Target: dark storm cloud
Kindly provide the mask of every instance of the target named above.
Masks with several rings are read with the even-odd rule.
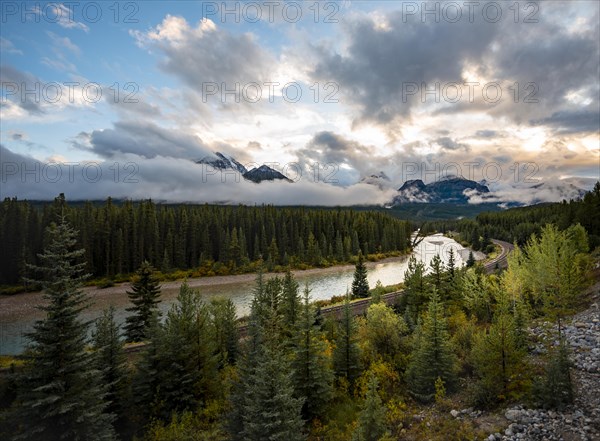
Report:
[[[378,28],[373,19],[363,16],[347,23],[346,34],[350,41],[345,55],[323,49],[320,60],[315,67],[314,77],[338,81],[346,100],[358,106],[360,119],[386,124],[399,116],[410,116],[410,109],[421,100],[420,94],[409,96],[406,88],[408,83],[416,83],[420,86],[421,82],[433,83],[437,81],[461,81],[464,60],[479,60],[496,35],[497,27],[480,21],[465,26],[457,23],[442,22],[438,23],[403,22],[401,13],[397,11],[387,15],[391,27],[384,29]]]
[[[598,89],[599,31],[597,6],[589,4],[593,18],[589,18],[590,27],[573,33],[572,22],[563,18],[568,15],[581,16],[581,11],[574,3],[542,2],[536,17],[538,23],[514,23],[512,17],[506,17],[498,23],[489,23],[479,17],[473,24],[465,20],[454,23],[442,20],[438,22],[404,21],[401,12],[386,13],[386,25],[382,26],[371,16],[359,15],[349,19],[344,28],[348,45],[338,52],[324,45],[318,48],[319,54],[312,75],[319,80],[337,81],[344,96],[343,103],[354,105],[355,122],[367,121],[382,124],[392,131],[411,121],[414,108],[423,106],[424,101],[422,91],[438,82],[442,85],[452,82],[461,84],[471,79],[463,77],[466,69],[489,82],[498,82],[502,89],[502,101],[495,103],[483,96],[484,82],[476,88],[473,103],[467,99],[467,89],[463,88],[463,97],[456,104],[440,98],[443,106],[433,109],[433,115],[463,112],[481,112],[496,116],[506,116],[518,123],[545,118],[556,112],[576,107],[565,96],[578,90],[598,107]],[[419,88],[414,95],[408,94],[408,83],[416,84]],[[518,95],[508,88],[518,82]]]
[[[175,129],[167,129],[150,122],[130,121],[115,122],[113,129],[95,130],[89,134],[89,145],[94,152],[103,157],[107,158],[129,153],[148,158],[153,158],[157,156],[165,156],[190,159],[200,159],[212,152],[199,137],[185,133]]]
[[[578,133],[598,133],[600,130],[600,113],[597,109],[593,110],[581,109],[583,110],[564,111],[554,112],[551,116],[534,121],[530,121],[532,125],[543,125],[552,128],[554,133],[564,135]]]

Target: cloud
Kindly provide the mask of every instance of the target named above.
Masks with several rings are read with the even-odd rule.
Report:
[[[198,136],[188,134],[177,129],[161,127],[152,122],[130,121],[117,121],[112,129],[95,130],[89,134],[89,144],[92,151],[102,157],[107,158],[117,157],[123,154],[132,154],[146,158],[154,158],[158,156],[191,159],[199,159],[211,153],[211,151]]]
[[[598,4],[578,9],[579,2],[569,4],[549,2],[543,4],[534,24],[515,21],[506,15],[499,23],[490,23],[477,16],[472,24],[464,18],[455,24],[445,20],[407,20],[400,10],[380,11],[376,14],[353,14],[347,17],[342,26],[343,31],[335,44],[329,41],[314,45],[315,55],[311,61],[313,79],[320,81],[334,81],[339,83],[344,104],[351,108],[355,126],[363,124],[378,124],[394,139],[402,133],[402,128],[419,123],[415,116],[473,114],[488,115],[495,119],[506,117],[511,123],[522,124],[528,121],[541,121],[557,112],[579,110],[582,101],[595,108],[599,107],[598,64],[600,46]],[[437,103],[432,94],[424,95],[427,90],[434,90],[437,82],[440,89],[450,83],[463,84],[467,81],[478,82],[473,101],[468,100],[468,88],[462,86],[462,96],[455,104],[442,93]],[[483,93],[484,86],[495,82],[500,86],[502,97],[497,103]],[[585,23],[581,31],[574,31],[570,24],[580,19]],[[409,91],[416,86],[415,94]]]
[[[501,136],[499,132],[495,130],[479,130],[475,133],[474,137],[479,138],[495,138]]]
[[[75,11],[64,4],[60,3],[51,3],[44,6],[43,10],[38,6],[34,7],[38,15],[46,14],[46,20],[51,23],[56,23],[60,26],[67,29],[77,29],[85,32],[89,32],[89,28],[85,23],[76,21],[74,17],[75,15]]]
[[[559,111],[554,113],[550,116],[535,121],[531,121],[531,125],[544,125],[552,128],[555,134],[562,134],[560,135],[579,133],[598,133],[600,130],[600,111],[596,105],[596,108],[591,110],[587,109]]]
[[[23,55],[23,52],[15,47],[13,43],[9,40],[3,37],[0,37],[0,52],[11,54]]]
[[[247,204],[306,205],[321,205],[325,206],[382,204],[391,199],[393,192],[383,192],[373,185],[359,184],[344,188],[320,182],[311,182],[309,177],[304,177],[293,183],[281,182],[265,182],[257,184],[228,175],[224,183],[220,175],[209,175],[204,167],[185,159],[157,156],[151,158],[130,154],[121,155],[117,164],[114,160],[71,164],[47,164],[25,155],[15,153],[0,145],[2,177],[0,197],[16,196],[29,199],[50,200],[63,191],[69,200],[85,200],[104,199],[108,196],[132,199],[152,198],[156,200],[175,202],[201,202],[234,204],[243,203]],[[36,170],[32,173],[22,174],[22,170]],[[68,166],[74,171],[70,175]],[[121,173],[115,173],[115,166]]]
[[[0,78],[2,78],[3,88],[3,94],[6,94],[1,101],[0,107],[4,117],[9,117],[22,115],[23,113],[31,115],[41,115],[45,112],[39,99],[35,94],[27,94],[24,95],[20,93],[22,86],[29,90],[37,90],[36,85],[37,83],[38,89],[41,82],[38,78],[28,73],[21,72],[9,65],[3,64],[0,67]],[[9,85],[16,87],[15,94],[8,94],[8,89]],[[20,108],[24,112],[18,112]]]
[[[375,154],[375,146],[366,146],[360,143],[330,131],[322,131],[314,134],[305,147],[296,151],[299,163],[307,170],[314,169],[315,165],[331,170],[335,169],[336,179],[340,185],[348,185],[356,182],[362,178],[377,171],[385,169],[389,170],[389,158],[381,157]]]
[[[343,53],[319,46],[320,55],[313,72],[315,78],[339,82],[344,101],[357,106],[357,121],[368,121],[385,125],[393,123],[397,118],[410,118],[412,108],[418,105],[421,99],[420,94],[408,95],[406,84],[413,83],[420,87],[422,82],[433,84],[437,81],[461,81],[465,61],[481,59],[495,35],[497,27],[478,21],[467,26],[443,21],[438,23],[404,22],[401,10],[387,13],[386,21],[390,25],[383,27],[371,16],[358,16],[346,22],[344,37],[349,41]]]
[[[228,89],[234,89],[236,84],[245,85],[251,82],[262,83],[269,80],[270,69],[275,61],[261,46],[251,32],[237,35],[218,27],[209,19],[200,20],[195,28],[182,17],[167,15],[160,25],[146,32],[130,31],[139,46],[153,50],[159,50],[165,57],[159,64],[163,70],[176,76],[197,93],[201,93],[206,83],[226,84]]]
[[[438,145],[443,149],[448,150],[454,150],[463,149],[468,152],[470,149],[468,145],[458,142],[449,137],[442,137],[437,139],[433,142]]]

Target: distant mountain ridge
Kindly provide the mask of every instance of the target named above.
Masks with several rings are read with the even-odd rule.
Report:
[[[242,175],[248,171],[245,166],[240,163],[232,157],[224,154],[220,152],[216,152],[213,156],[207,156],[195,162],[198,164],[202,164],[209,165],[216,169],[223,170],[231,169],[240,172]]]
[[[292,182],[291,180],[281,173],[277,171],[266,165],[262,165],[259,167],[253,169],[243,174],[244,178],[253,182],[258,183],[265,181],[284,180],[288,182]]]
[[[476,194],[483,195],[490,192],[487,186],[474,181],[459,177],[450,177],[448,178],[427,184],[420,179],[406,181],[398,190],[398,195],[394,197],[393,205],[405,203],[468,203],[470,197]]]
[[[256,168],[249,170],[243,165],[231,156],[218,152],[217,152],[212,155],[209,155],[195,162],[198,164],[208,165],[217,170],[225,171],[228,170],[232,170],[238,172],[246,179],[255,183],[266,181],[284,180],[282,181],[292,182],[291,180],[281,173],[266,165],[262,165]]]

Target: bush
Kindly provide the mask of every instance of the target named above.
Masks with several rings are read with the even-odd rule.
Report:
[[[106,278],[105,278],[98,281],[97,286],[99,289],[103,289],[115,286],[115,284],[114,280]]]

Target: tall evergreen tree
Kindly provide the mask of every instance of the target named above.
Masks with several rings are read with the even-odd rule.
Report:
[[[415,256],[410,256],[408,263],[408,267],[404,274],[404,278],[405,294],[401,301],[405,307],[405,318],[408,325],[412,328],[417,323],[421,310],[422,305],[427,301],[429,290],[425,278],[425,266],[423,262],[416,259]]]
[[[366,267],[364,263],[362,252],[359,252],[357,262],[355,267],[354,276],[352,284],[352,296],[355,298],[363,298],[368,297],[369,293],[369,286],[367,278],[367,271]]]
[[[545,375],[543,379],[539,380],[537,389],[535,394],[539,406],[546,408],[551,408],[561,410],[565,407],[573,402],[574,393],[570,370],[572,364],[569,358],[569,352],[567,344],[563,337],[558,347],[554,349],[550,360],[545,369]]]
[[[334,356],[334,371],[337,376],[346,378],[351,385],[360,374],[360,351],[357,341],[357,325],[349,305],[349,297],[347,293],[342,314],[342,319],[339,326],[339,332],[335,342]]]
[[[469,268],[475,265],[476,262],[472,251],[469,251],[469,253],[468,258],[466,263],[466,267]]]
[[[430,264],[431,272],[431,276],[433,284],[438,293],[442,293],[445,282],[445,275],[443,265],[439,254],[436,254],[432,259]]]
[[[269,335],[272,329],[277,328],[279,319],[272,309],[265,305],[264,298],[266,289],[259,272],[250,314],[249,334],[243,355],[238,365],[239,378],[234,382],[230,398],[231,410],[227,416],[227,430],[232,441],[261,441],[265,439],[287,441],[305,440],[305,436],[302,434],[303,422],[301,417],[302,399],[295,398],[292,377],[292,372],[288,357],[281,348],[281,342]]]
[[[86,309],[88,301],[84,293],[79,288],[86,276],[84,272],[85,263],[79,262],[85,250],[75,249],[77,233],[69,226],[63,216],[58,224],[51,224],[47,231],[47,248],[39,256],[40,266],[33,269],[43,274],[42,280],[33,281],[42,285],[47,304],[39,308],[47,314],[45,318],[36,322],[33,331],[27,335],[30,341],[26,365],[15,411],[20,424],[14,437],[17,440],[112,440],[116,436],[111,424],[115,416],[106,413],[105,388],[100,384],[98,372],[94,368],[92,356],[86,351],[88,323],[81,320],[79,314]]]
[[[281,312],[283,316],[283,322],[286,327],[291,330],[294,329],[302,310],[301,299],[299,292],[299,286],[297,282],[289,269],[288,270],[285,275],[283,282],[282,297],[280,307]]]
[[[293,398],[294,390],[288,361],[281,350],[264,344],[257,353],[256,368],[249,372],[248,378],[243,379],[246,383],[246,398],[242,416],[243,422],[243,429],[240,439],[247,441],[262,441],[266,439],[276,441],[300,441],[306,438],[303,432],[303,421],[301,417],[302,399]]]
[[[519,388],[519,375],[524,369],[524,350],[519,347],[516,337],[513,315],[503,307],[496,312],[488,332],[481,333],[476,340],[473,349],[473,358],[475,370],[479,378],[477,385],[477,393],[476,400],[480,405],[488,406],[508,398],[511,393]]]
[[[219,359],[221,366],[228,364],[233,365],[237,361],[239,350],[239,335],[235,305],[233,303],[231,299],[212,299],[210,309],[213,325],[215,332],[215,338]]]
[[[133,314],[126,318],[125,331],[128,342],[143,341],[146,337],[146,330],[149,325],[152,318],[158,311],[158,305],[160,302],[160,287],[158,282],[154,276],[154,269],[148,261],[144,261],[137,272],[137,276],[132,286],[132,290],[126,292],[133,306],[125,310]]]
[[[387,430],[386,426],[385,417],[386,408],[383,404],[378,392],[378,382],[375,375],[371,375],[368,385],[368,389],[366,394],[364,403],[358,419],[358,426],[353,434],[352,441],[378,441],[385,435]]]
[[[128,400],[128,375],[125,354],[119,328],[114,318],[115,308],[112,306],[104,311],[102,316],[96,322],[96,328],[93,334],[93,347],[95,351],[95,359],[98,370],[101,374],[102,382],[106,388],[106,394],[107,412],[116,416],[114,426],[119,432],[125,429],[126,421],[126,404]]]
[[[207,306],[202,302],[199,292],[191,288],[185,281],[181,286],[177,300],[168,313],[164,326],[164,344],[159,355],[161,369],[159,373],[160,384],[158,400],[162,406],[160,416],[167,420],[173,411],[191,410],[200,405],[204,405],[215,393],[215,385],[217,362],[215,355],[214,333]]]
[[[456,382],[455,361],[455,356],[450,345],[450,338],[438,295],[434,292],[428,307],[428,311],[421,328],[417,330],[417,341],[406,374],[411,393],[418,399],[422,401],[431,401],[435,394],[435,383],[438,377],[443,381],[448,392],[452,390]]]
[[[319,327],[315,325],[315,314],[314,309],[310,304],[310,296],[308,286],[306,286],[304,292],[304,299],[293,348],[294,356],[292,364],[294,385],[296,396],[303,399],[303,416],[307,419],[321,416],[331,398],[333,381],[333,373],[330,356],[327,355],[327,345]]]

